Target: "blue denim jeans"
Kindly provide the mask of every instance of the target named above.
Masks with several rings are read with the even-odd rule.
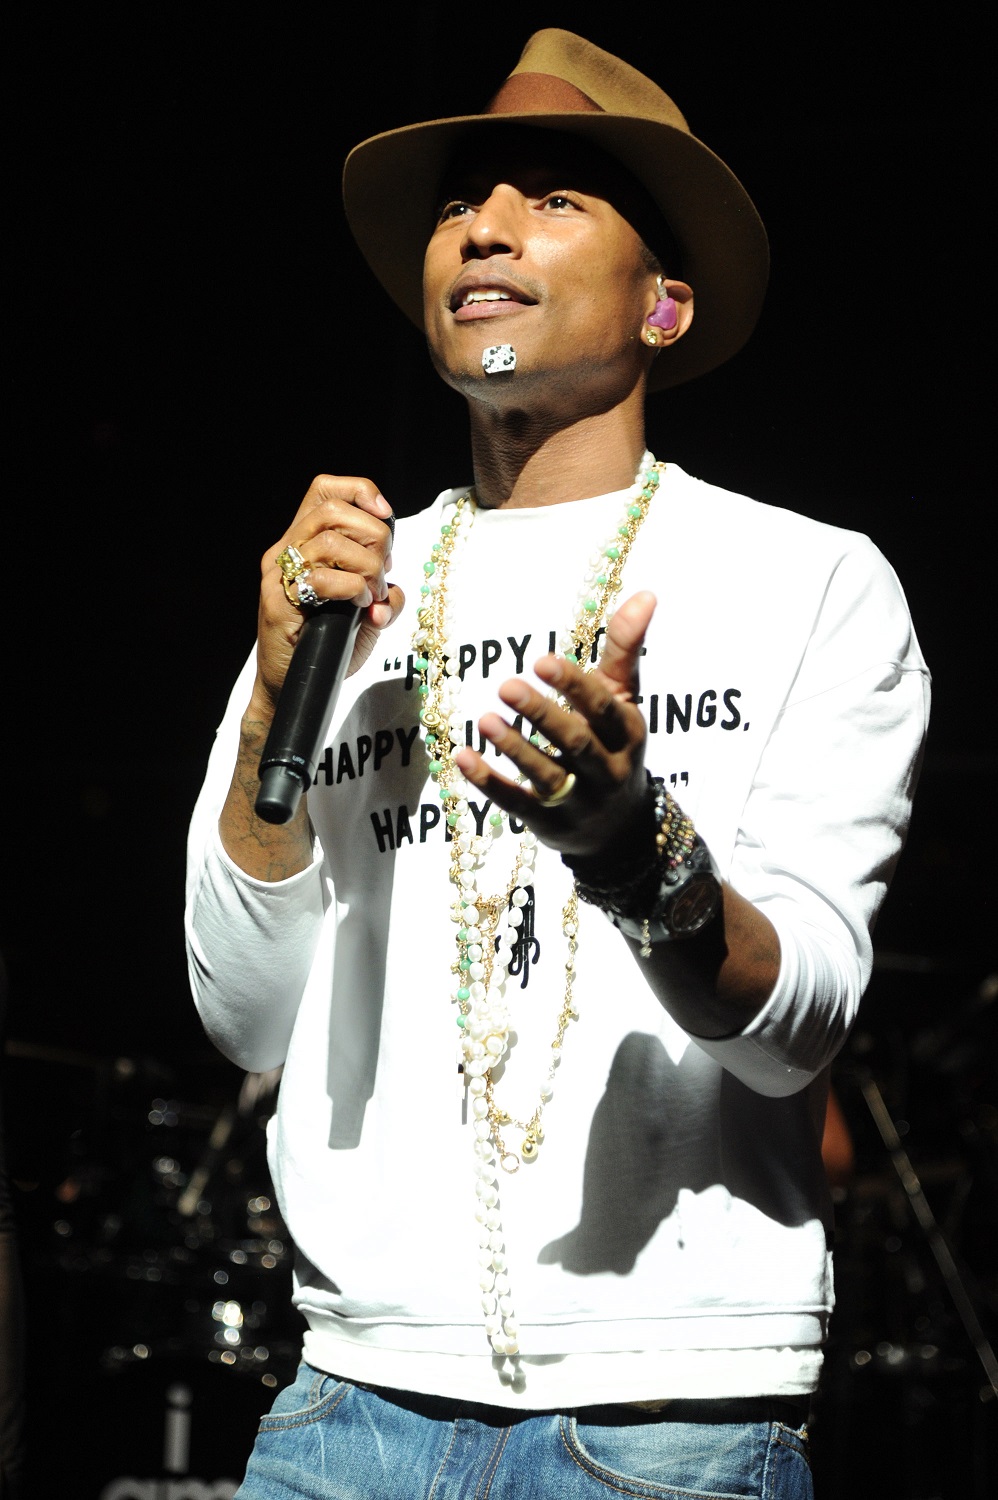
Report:
[[[302,1363],[295,1383],[280,1393],[270,1414],[263,1418],[245,1479],[234,1500],[609,1500],[623,1496],[680,1500],[813,1500],[805,1429],[777,1419],[780,1402],[673,1402],[658,1415],[624,1407],[592,1407],[575,1412],[526,1414],[399,1392],[374,1391],[321,1373]]]

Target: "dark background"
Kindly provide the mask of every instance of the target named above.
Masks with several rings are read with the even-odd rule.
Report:
[[[82,1293],[52,1238],[58,1192],[75,1191],[63,1234],[88,1256],[127,1172],[142,1175],[163,1143],[149,1117],[154,1098],[182,1102],[171,1150],[187,1171],[206,1151],[209,1126],[242,1081],[203,1041],[187,988],[181,927],[185,827],[231,682],[252,644],[259,555],[284,528],[316,471],[371,474],[403,515],[470,474],[461,403],[434,381],[421,339],[382,294],[348,238],[339,203],[339,172],[348,147],[382,128],[480,108],[538,25],[566,24],[654,75],[751,192],[772,237],[772,287],[754,339],[725,369],[651,403],[649,446],[701,477],[871,535],[899,571],[934,680],[934,717],[911,838],[878,929],[878,965],[838,1085],[857,1152],[857,1179],[843,1203],[845,1305],[824,1430],[863,1438],[861,1411],[875,1408],[910,1436],[914,1420],[963,1440],[962,1495],[982,1481],[981,1366],[902,1200],[860,1086],[869,1073],[900,1125],[990,1334],[998,1293],[992,1234],[997,1124],[993,1013],[996,777],[990,501],[993,252],[987,225],[984,8],[958,2],[919,24],[900,8],[613,5],[597,26],[564,3],[470,10],[427,3],[369,11],[312,6],[145,4],[23,9],[11,26],[8,88],[14,125],[8,529],[7,891],[0,928],[11,984],[5,1083],[9,1163],[18,1184],[38,1342],[87,1373],[87,1350],[114,1342],[115,1294],[106,1290],[100,1329],[77,1326]],[[881,1476],[880,1495],[955,1494],[916,1453],[910,1477]],[[709,576],[687,580],[689,612],[710,607]],[[238,1153],[244,1165],[258,1154],[252,1123]],[[48,1446],[47,1416],[34,1415],[36,1449]],[[862,1370],[852,1357],[865,1340],[874,1355]],[[146,1248],[135,1226],[129,1256]]]

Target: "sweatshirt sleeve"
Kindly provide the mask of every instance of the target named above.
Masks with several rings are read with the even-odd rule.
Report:
[[[767,914],[779,936],[782,956],[779,977],[768,1002],[743,1032],[721,1040],[696,1039],[699,1046],[756,1091],[774,1096],[796,1093],[828,1066],[847,1037],[872,969],[871,931],[906,836],[928,718],[929,682],[900,585],[888,563],[866,537],[851,536],[852,545],[833,567],[796,673],[762,753],[741,818],[728,880]]]
[[[196,1005],[208,1036],[224,1055],[247,1071],[265,1071],[283,1063],[323,923],[326,902],[321,849],[316,845],[311,866],[288,879],[270,884],[247,875],[230,859],[221,845],[217,824],[235,764],[242,711],[249,700],[255,665],[251,657],[234,687],[210,757],[206,777],[192,817],[188,840],[185,927],[190,982]]]

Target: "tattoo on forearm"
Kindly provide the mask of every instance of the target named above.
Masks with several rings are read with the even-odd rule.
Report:
[[[294,819],[286,825],[269,824],[255,815],[255,801],[259,785],[259,761],[270,727],[261,721],[244,720],[241,730],[238,754],[231,788],[222,811],[220,829],[223,843],[231,857],[248,873],[269,883],[285,879],[307,867],[312,857],[310,830],[304,801]]]

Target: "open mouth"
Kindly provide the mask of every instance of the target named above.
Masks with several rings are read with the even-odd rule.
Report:
[[[457,320],[466,321],[499,316],[521,311],[536,304],[536,300],[511,283],[482,282],[465,277],[453,289],[450,300],[451,310]]]
[[[483,302],[498,301],[508,301],[513,300],[508,292],[489,290],[491,291],[468,291],[460,304],[463,307]]]

